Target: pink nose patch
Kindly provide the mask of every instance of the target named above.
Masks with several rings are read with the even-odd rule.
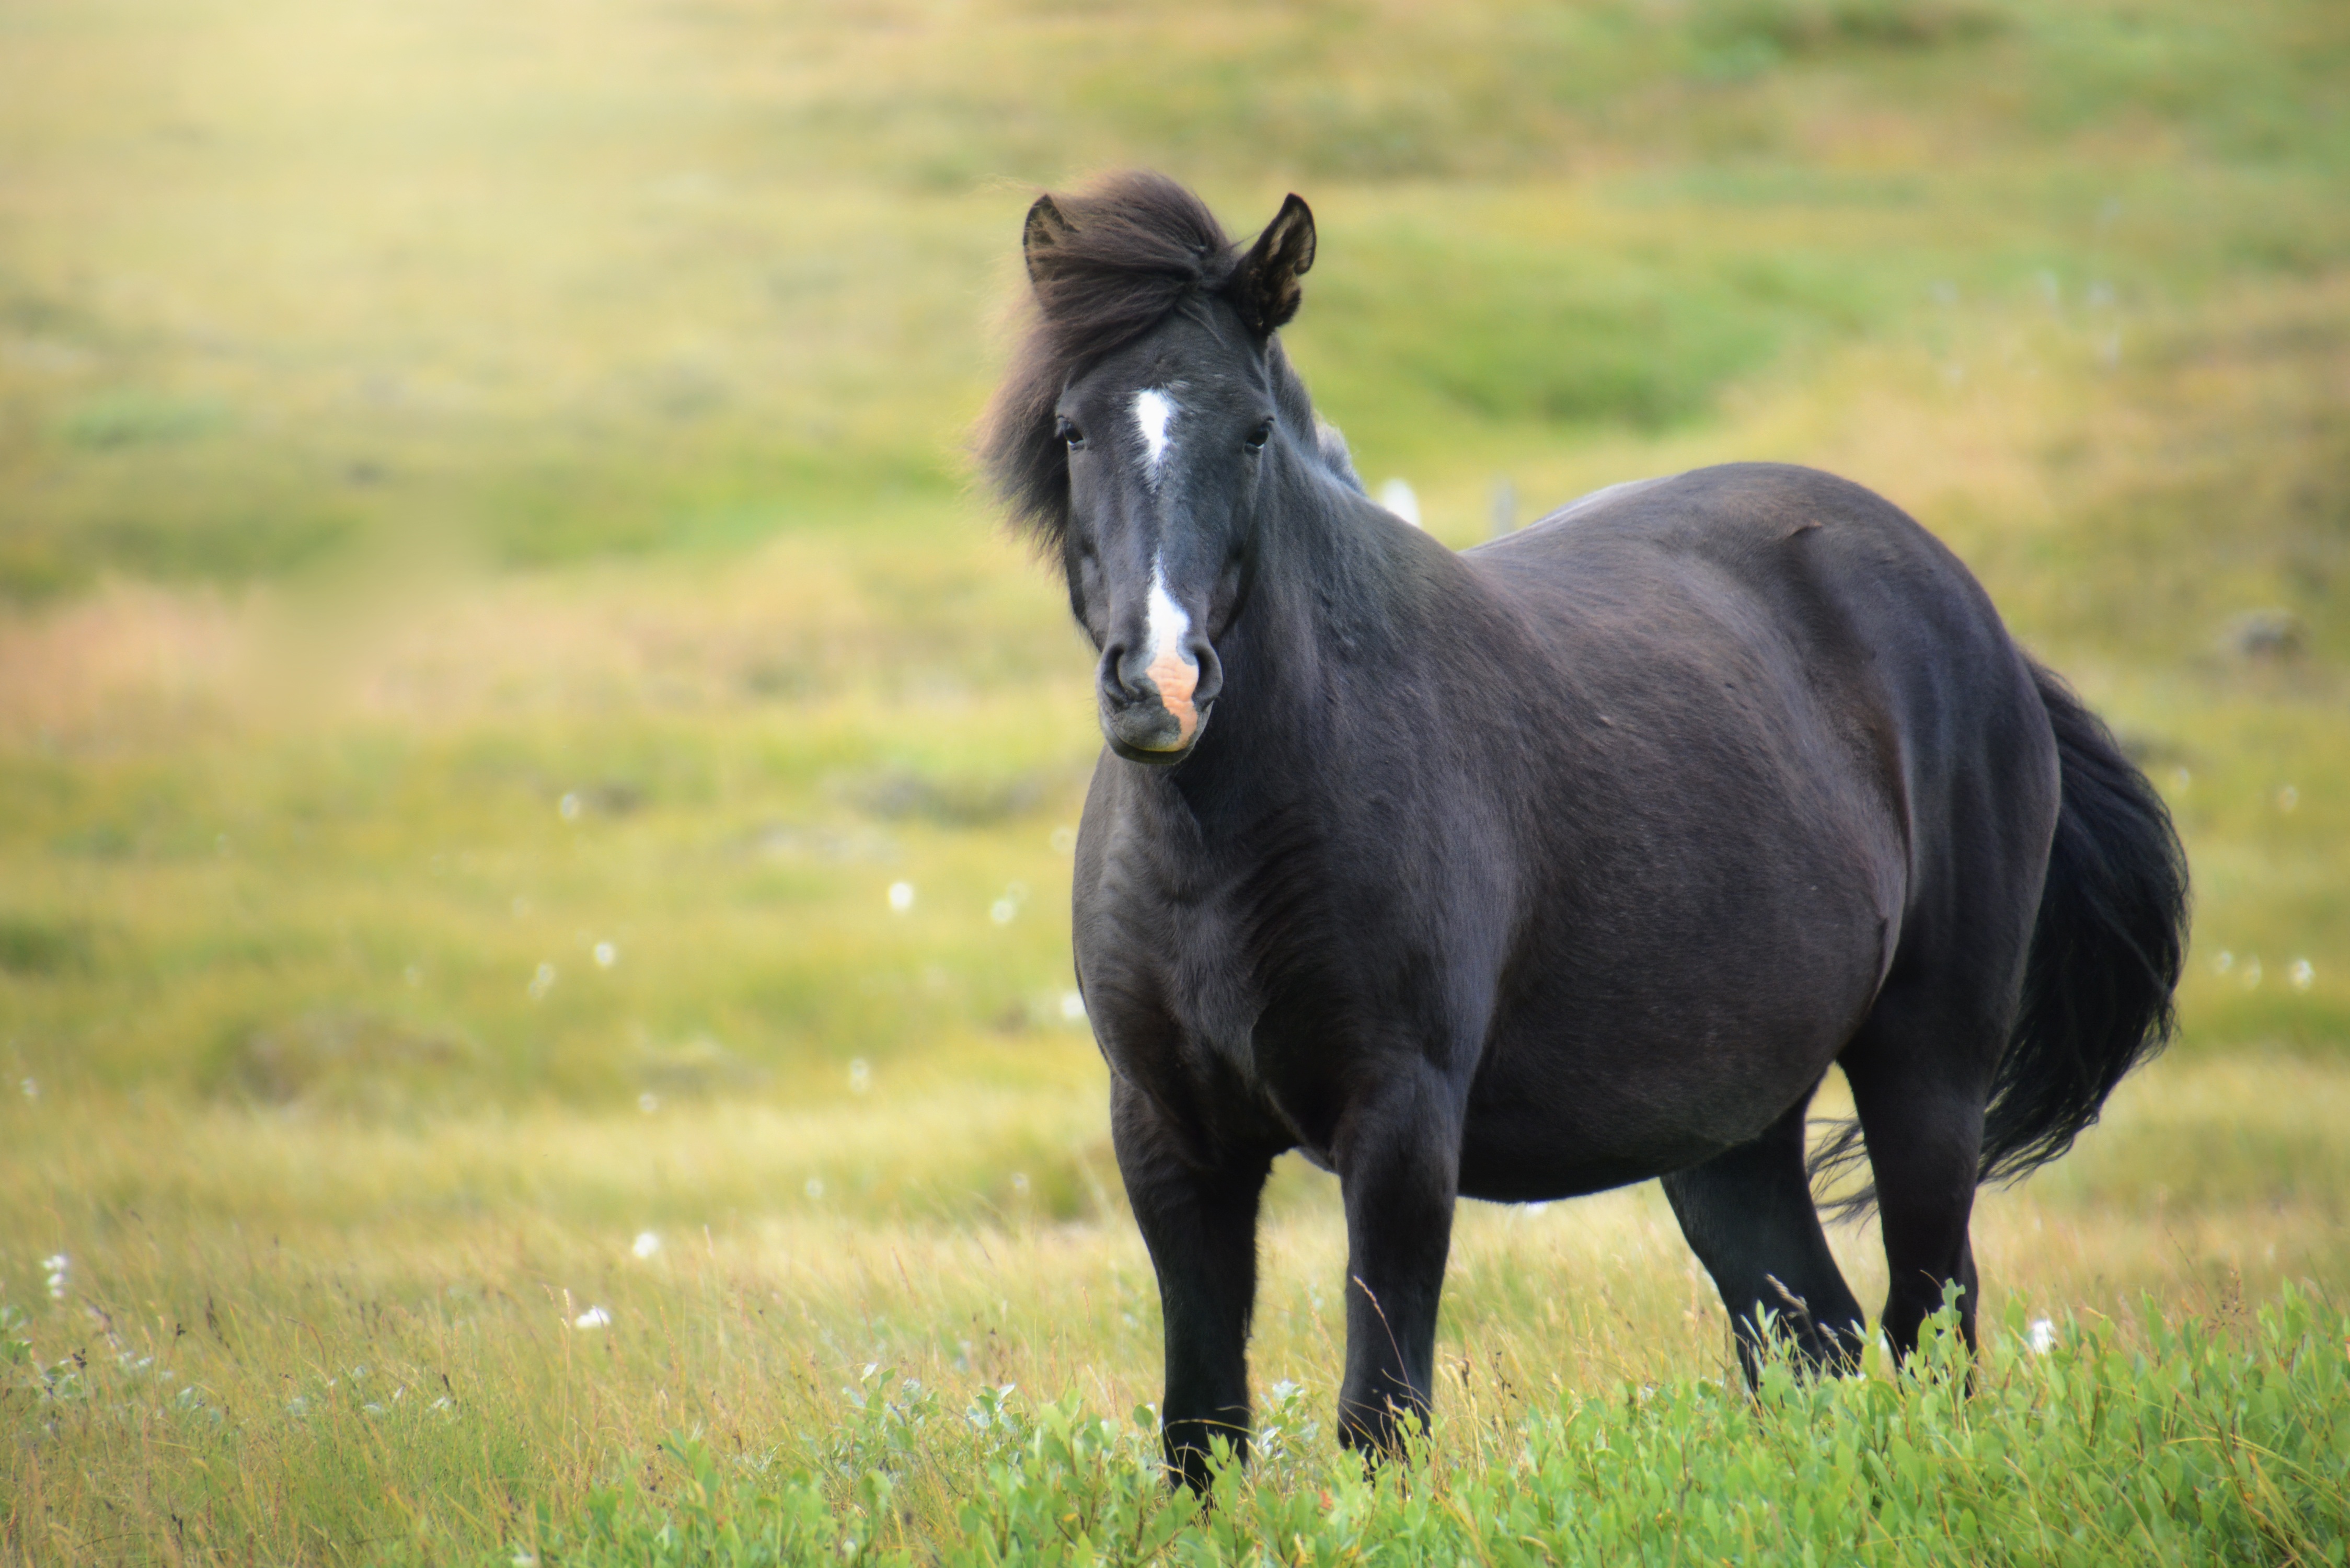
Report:
[[[1163,707],[1176,719],[1180,732],[1174,744],[1161,749],[1174,751],[1190,744],[1198,729],[1198,714],[1191,698],[1198,683],[1198,668],[1170,649],[1161,651],[1146,670],[1157,691]]]

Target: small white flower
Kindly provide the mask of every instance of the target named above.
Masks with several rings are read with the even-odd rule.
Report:
[[[889,885],[887,894],[888,907],[895,913],[903,914],[909,912],[913,908],[916,898],[916,890],[914,885],[907,881],[896,881]]]
[[[582,804],[580,797],[577,793],[567,792],[558,802],[559,815],[567,822],[577,821],[581,815]]]
[[[2314,983],[2314,967],[2308,959],[2301,958],[2294,961],[2289,971],[2291,983],[2295,991],[2307,992]]]
[[[1059,1005],[1060,1014],[1065,1023],[1076,1023],[1085,1021],[1087,1015],[1084,998],[1080,991],[1071,990],[1062,993]]]
[[[1024,1195],[1030,1190],[1030,1179],[1024,1172],[1014,1172],[1011,1179],[1011,1185],[1015,1193]]]
[[[809,1199],[820,1199],[824,1197],[826,1189],[824,1181],[819,1178],[811,1177],[805,1185],[804,1191]]]
[[[658,1096],[648,1090],[638,1096],[638,1106],[642,1113],[649,1115],[654,1114],[659,1110],[660,1102]]]
[[[645,1231],[638,1234],[632,1245],[633,1254],[639,1259],[650,1259],[660,1251],[662,1244],[660,1236],[651,1231]]]
[[[853,1093],[861,1095],[868,1092],[871,1086],[871,1067],[867,1060],[860,1057],[852,1060],[847,1070],[849,1085]]]
[[[615,964],[619,953],[615,944],[608,940],[597,942],[592,950],[594,961],[599,969],[609,969]]]
[[[378,1416],[384,1414],[385,1407],[379,1403],[369,1402],[362,1406],[363,1413]]]
[[[1074,852],[1076,835],[1072,828],[1064,826],[1055,827],[1051,834],[1049,842],[1052,849],[1058,853],[1066,854]]]
[[[591,1305],[588,1310],[574,1318],[573,1323],[576,1329],[584,1330],[597,1330],[608,1325],[612,1322],[611,1314],[600,1305]]]
[[[47,1272],[47,1288],[52,1300],[63,1300],[66,1294],[70,1261],[68,1255],[60,1252],[45,1259],[42,1265]]]
[[[2215,973],[2225,974],[2230,971],[2235,961],[2235,956],[2231,950],[2223,950],[2213,959],[2213,969]]]
[[[2056,1334],[2053,1320],[2046,1318],[2032,1319],[2028,1326],[2029,1346],[2033,1355],[2044,1355],[2050,1353],[2055,1345]]]
[[[990,917],[993,922],[1000,926],[1009,924],[1017,916],[1018,907],[1011,898],[998,898],[990,907]]]
[[[20,1088],[26,1098],[37,1100],[39,1096],[39,1088],[36,1078],[28,1076],[21,1081]]]
[[[557,971],[552,962],[543,962],[539,964],[528,987],[528,993],[534,1001],[542,1000],[550,992],[557,978]]]

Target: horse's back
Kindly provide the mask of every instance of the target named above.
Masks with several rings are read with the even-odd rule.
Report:
[[[1919,621],[1997,652],[2007,643],[1991,603],[1962,564],[1905,512],[1861,485],[1817,470],[1776,463],[1737,463],[1614,485],[1579,499],[1525,529],[1465,553],[1464,559],[1510,596],[1539,602],[1559,592],[1652,600],[1683,599],[1708,583],[1734,585],[1785,611],[1773,623],[1781,633],[1798,637],[1831,631],[1824,616],[1837,612],[1866,621],[1873,605],[1896,609],[1900,625],[1924,629]]]
[[[1791,688],[1827,708],[1838,728],[1891,729],[1861,740],[1867,750],[1897,742],[1911,768],[1953,761],[1993,740],[2009,761],[2054,766],[2045,718],[2024,661],[1980,584],[1956,556],[1898,507],[1862,486],[1814,469],[1745,462],[1611,487],[1579,500],[1525,530],[1464,554],[1464,562],[1520,610],[1530,633],[1576,679],[1613,677],[1637,687],[1671,666],[1756,663],[1783,671]]]

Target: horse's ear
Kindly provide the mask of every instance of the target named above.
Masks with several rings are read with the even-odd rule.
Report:
[[[1253,333],[1264,337],[1292,319],[1300,306],[1302,293],[1298,279],[1311,268],[1315,255],[1315,230],[1313,216],[1305,200],[1292,192],[1235,272],[1227,292]]]
[[[1024,228],[1024,255],[1032,285],[1042,283],[1042,269],[1048,265],[1046,258],[1075,230],[1059,210],[1050,195],[1040,195],[1028,211]]]

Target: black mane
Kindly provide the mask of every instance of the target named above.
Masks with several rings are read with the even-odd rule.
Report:
[[[1017,525],[1032,531],[1042,545],[1056,550],[1068,525],[1065,451],[1055,434],[1054,407],[1075,370],[1156,327],[1189,297],[1216,295],[1230,282],[1242,256],[1203,202],[1171,180],[1152,171],[1127,171],[1106,175],[1076,193],[1050,198],[1066,227],[1054,245],[1031,254],[1032,304],[1012,362],[980,425],[976,448],[982,467]]]

